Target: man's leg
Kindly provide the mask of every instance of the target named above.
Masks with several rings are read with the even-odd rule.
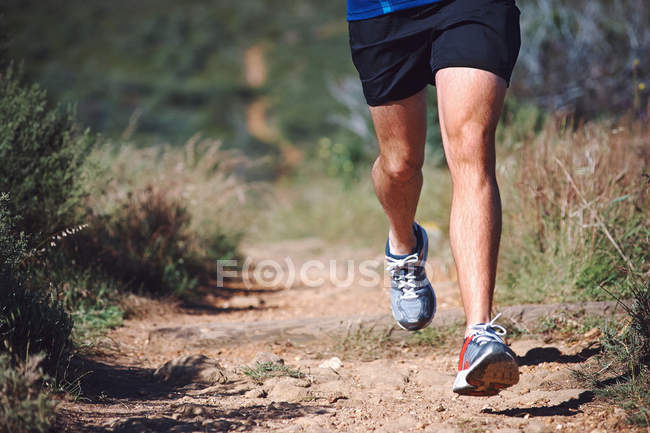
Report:
[[[506,89],[506,82],[495,74],[482,70],[467,68],[445,68],[436,73],[439,116],[444,147],[453,185],[453,194],[450,221],[450,242],[456,265],[461,294],[467,321],[468,332],[471,325],[489,322],[494,288],[501,227],[501,203],[495,173],[495,131],[502,108]]]
[[[467,321],[466,337],[460,354],[458,373],[454,382],[453,391],[465,395],[487,396],[497,394],[501,390],[517,383],[520,377],[515,355],[501,338],[506,332],[504,328],[489,320],[494,288],[501,227],[501,205],[495,174],[495,131],[501,111],[506,89],[506,82],[495,74],[481,70],[469,68],[445,68],[436,73],[439,114],[444,147],[453,183],[453,193],[450,223],[450,239],[457,270],[459,284]]]
[[[430,323],[435,313],[436,303],[434,291],[426,276],[424,265],[427,259],[428,245],[426,231],[414,223],[415,215],[423,180],[421,169],[423,162],[426,131],[426,90],[421,90],[416,94],[405,99],[370,108],[379,144],[379,155],[373,167],[372,174],[376,193],[385,211],[390,225],[389,238],[386,248],[386,265],[391,277],[390,291],[391,307],[395,319],[402,328],[410,330],[421,329]]]
[[[374,164],[372,174],[376,194],[386,213],[390,227],[389,235],[391,252],[395,254],[410,254],[417,243],[412,228],[423,179],[421,169],[423,163],[426,132],[426,88],[414,95],[402,100],[375,107],[369,107],[379,145],[379,155]]]

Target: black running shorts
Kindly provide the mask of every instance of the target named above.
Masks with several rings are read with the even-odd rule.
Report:
[[[519,10],[513,0],[443,0],[432,4],[399,11],[364,20],[349,22],[350,43],[353,62],[359,73],[367,103],[373,107],[412,96],[429,84],[435,84],[435,75],[438,70],[448,67],[469,67],[489,71],[501,77],[508,83],[519,52],[520,45]]]

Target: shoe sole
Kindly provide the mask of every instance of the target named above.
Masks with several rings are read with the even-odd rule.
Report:
[[[459,372],[454,382],[453,392],[463,395],[472,396],[493,396],[498,394],[502,390],[518,383],[519,379],[519,371],[518,366],[514,358],[508,353],[493,353],[487,354],[468,369]]]

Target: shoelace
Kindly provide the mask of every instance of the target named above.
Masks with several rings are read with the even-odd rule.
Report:
[[[386,268],[389,272],[392,279],[396,282],[398,289],[402,290],[401,299],[411,299],[419,297],[415,294],[416,282],[415,267],[406,265],[417,263],[419,260],[419,255],[414,253],[401,259],[397,259],[392,257],[386,256],[387,263]],[[398,274],[397,271],[401,270],[406,268],[407,272],[403,274]]]
[[[470,330],[475,332],[473,333],[474,337],[473,341],[477,342],[479,344],[495,341],[505,344],[501,337],[505,336],[507,333],[506,329],[502,326],[495,323],[495,321],[502,315],[499,313],[489,322],[485,324],[479,324],[470,326]]]

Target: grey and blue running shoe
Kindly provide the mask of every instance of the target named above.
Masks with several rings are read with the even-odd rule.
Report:
[[[434,291],[425,273],[425,267],[428,251],[428,240],[426,232],[420,225],[414,223],[414,231],[417,242],[416,248],[410,255],[395,255],[390,252],[389,242],[386,243],[386,268],[390,276],[390,296],[393,315],[399,326],[404,329],[413,331],[424,328],[432,321],[436,308],[436,300]]]
[[[460,353],[458,371],[453,387],[454,392],[462,395],[479,396],[489,396],[496,395],[503,389],[518,383],[519,379],[519,372],[515,354],[505,343],[501,337],[506,334],[506,330],[501,326],[494,323],[500,314],[487,324],[481,323],[470,327],[471,333],[465,340]]]

